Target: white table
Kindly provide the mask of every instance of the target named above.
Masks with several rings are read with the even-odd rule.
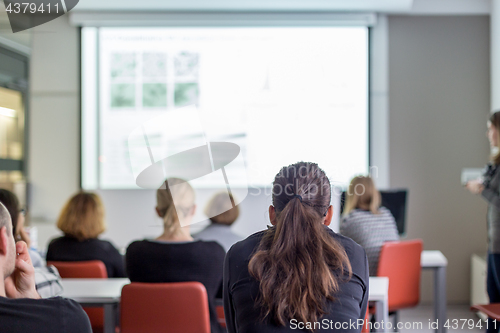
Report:
[[[423,251],[421,257],[421,265],[422,269],[430,269],[434,270],[434,314],[435,320],[438,320],[438,328],[434,331],[437,333],[445,333],[446,329],[444,325],[447,319],[446,309],[447,305],[446,288],[446,269],[448,262],[445,256],[439,251]]]
[[[74,300],[83,306],[94,307],[104,307],[104,333],[114,333],[117,323],[118,311],[121,295],[121,291],[124,285],[129,284],[130,280],[126,278],[115,278],[111,279],[62,279],[63,291],[62,296]]]
[[[376,325],[382,325],[375,331],[380,332],[389,332],[387,325],[389,321],[388,300],[388,295],[389,277],[369,277],[369,301],[376,303],[376,307],[375,320],[377,323]],[[377,328],[375,325],[373,328]]]

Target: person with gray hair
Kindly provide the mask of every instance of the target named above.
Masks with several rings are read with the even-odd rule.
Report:
[[[239,216],[239,206],[235,204],[234,198],[232,194],[225,192],[219,192],[211,198],[205,208],[204,214],[209,217],[211,224],[199,232],[193,235],[193,238],[197,240],[211,241],[215,241],[222,245],[227,252],[233,244],[243,239],[242,237],[231,230],[231,227]]]
[[[30,258],[27,245],[24,241],[15,242],[11,217],[6,207],[0,202],[0,270],[4,276],[0,281],[0,324],[2,332],[17,333],[26,332],[49,333],[61,333],[65,332],[80,333],[92,333],[89,319],[79,304],[72,300],[59,297],[41,299],[35,287],[35,271]]]

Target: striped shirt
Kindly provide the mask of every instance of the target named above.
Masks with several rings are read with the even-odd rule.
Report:
[[[35,267],[35,279],[36,289],[39,295],[43,298],[47,298],[61,295],[63,290],[61,282],[61,278],[57,269],[53,266],[47,266],[45,267]]]
[[[398,241],[399,237],[395,220],[389,210],[384,207],[379,207],[380,214],[374,214],[369,211],[357,209],[352,210],[350,213],[342,218],[340,226],[340,233],[345,236],[349,237],[364,248],[368,258],[369,266],[369,276],[376,276],[381,246],[387,241]]]

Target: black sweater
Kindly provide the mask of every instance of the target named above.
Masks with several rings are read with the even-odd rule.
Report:
[[[59,297],[44,299],[11,299],[0,297],[0,331],[8,333],[25,333],[29,332],[46,333],[91,333],[92,331],[88,317],[77,302],[67,299]]]
[[[224,266],[224,278],[223,282],[224,308],[228,333],[264,333],[287,332],[307,332],[302,330],[298,321],[291,320],[287,327],[277,325],[271,319],[261,320],[261,309],[255,302],[259,294],[259,282],[249,275],[248,268],[249,260],[259,244],[265,231],[261,231],[250,236],[246,239],[233,245],[226,255]],[[335,295],[336,301],[328,301],[328,313],[317,320],[321,324],[315,332],[331,331],[352,332],[360,332],[361,326],[353,328],[352,326],[336,329],[335,323],[342,325],[352,322],[356,323],[358,319],[364,319],[368,300],[368,288],[369,278],[367,258],[364,249],[349,238],[335,233],[328,228],[329,233],[344,247],[352,265],[352,278],[347,282],[341,283],[339,292]],[[321,325],[327,321],[326,327]]]
[[[149,282],[153,283],[198,281],[204,285],[207,291],[212,333],[219,333],[223,330],[218,323],[215,307],[215,297],[222,283],[222,276],[225,251],[218,243],[214,242],[197,241],[177,243],[144,240],[133,242],[128,246],[126,256],[126,264],[128,276],[132,282]]]
[[[51,241],[48,247],[46,258],[47,261],[77,261],[100,260],[105,264],[109,278],[126,277],[123,258],[115,247],[110,242],[97,239],[91,239],[80,241],[75,238],[67,236],[62,236]]]

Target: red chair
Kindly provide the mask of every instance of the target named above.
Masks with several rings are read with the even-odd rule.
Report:
[[[368,333],[370,332],[369,317],[369,310],[367,305],[367,309],[365,315],[364,323],[362,328],[361,333]]]
[[[395,314],[395,320],[398,321],[398,310],[415,306],[419,304],[420,290],[421,262],[421,255],[423,247],[423,242],[420,238],[415,240],[390,242],[385,242],[380,251],[377,276],[385,277],[389,278],[388,304],[390,314]],[[370,307],[370,313],[374,313],[374,307]]]
[[[204,285],[199,282],[155,283],[139,283],[135,282],[123,287],[121,297],[121,333],[210,333],[210,322],[207,293]]]
[[[62,278],[107,278],[107,271],[103,262],[98,260],[93,260],[91,261],[68,262],[58,261],[48,261],[46,265],[52,265],[56,267],[59,273]],[[92,327],[94,333],[102,332],[104,327],[104,312],[103,308],[87,307],[83,308],[90,320]]]
[[[221,326],[221,327],[226,328],[226,324],[225,317],[224,309],[222,305],[218,305],[217,304],[216,309],[217,314],[218,322]]]
[[[421,239],[404,241],[394,242],[388,242],[383,245],[381,249],[379,260],[377,275],[389,277],[389,290],[388,295],[389,311],[392,312],[404,308],[413,307],[419,304],[420,290],[421,262],[421,255],[423,247],[423,243]]]
[[[482,312],[492,319],[497,319],[495,320],[500,321],[500,303],[493,303],[489,304],[480,304],[474,305],[470,307],[470,310],[474,312]]]

